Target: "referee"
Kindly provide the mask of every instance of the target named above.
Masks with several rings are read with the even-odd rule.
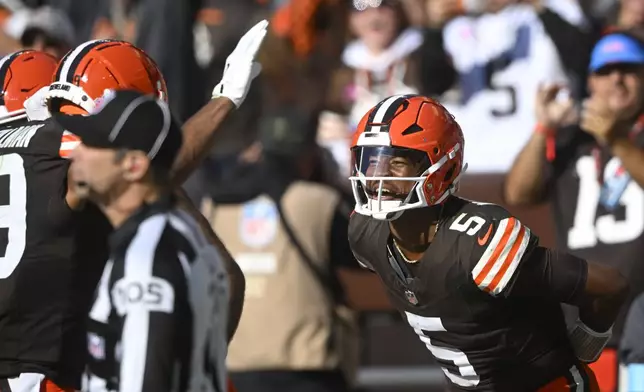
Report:
[[[73,151],[71,171],[75,185],[103,210],[115,229],[110,239],[110,258],[104,270],[90,314],[88,341],[89,357],[87,391],[117,390],[122,392],[209,391],[225,392],[225,368],[228,283],[225,270],[217,251],[207,243],[195,221],[176,206],[169,183],[169,172],[182,143],[182,135],[165,102],[130,91],[110,92],[105,95],[96,112],[90,116],[55,116],[61,126],[80,137],[83,143]]]

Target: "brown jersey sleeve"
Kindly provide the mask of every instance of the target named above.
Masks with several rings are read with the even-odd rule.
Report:
[[[555,301],[574,304],[584,289],[587,271],[587,265],[585,261],[569,254],[538,246],[538,238],[516,218],[511,216],[500,220],[492,220],[479,231],[479,236],[473,241],[473,248],[470,254],[474,265],[471,271],[472,278],[478,288],[495,296],[510,297],[522,296],[529,297],[540,297]]]
[[[538,238],[524,225],[516,217],[509,216],[501,218],[481,220],[480,229],[469,236],[471,245],[470,250],[466,256],[469,262],[471,277],[478,288],[494,296],[502,294],[511,286],[520,267],[538,243]]]
[[[528,297],[539,297],[563,303],[576,304],[583,293],[587,277],[587,264],[585,260],[578,258],[567,253],[539,246],[530,254],[521,267],[512,286],[507,291],[506,295],[515,297],[519,296]]]

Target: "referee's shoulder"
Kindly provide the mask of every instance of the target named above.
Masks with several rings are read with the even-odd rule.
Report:
[[[197,250],[207,245],[208,242],[198,222],[187,212],[180,208],[175,208],[168,213],[168,227],[171,231],[173,235],[179,237],[190,245],[193,250]]]
[[[169,278],[178,277],[186,273],[186,265],[194,250],[194,246],[188,238],[190,234],[185,232],[185,227],[189,227],[190,223],[184,219],[168,212],[156,214],[149,217],[142,224],[137,235],[140,239],[137,246],[132,246],[128,249],[131,259],[137,259],[141,262],[152,262],[151,274],[156,276],[165,275]]]

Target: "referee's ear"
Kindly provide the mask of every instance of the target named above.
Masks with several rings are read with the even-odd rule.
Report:
[[[150,160],[144,152],[136,150],[134,151],[128,151],[122,159],[120,163],[124,179],[129,182],[142,182],[148,174],[150,167]]]

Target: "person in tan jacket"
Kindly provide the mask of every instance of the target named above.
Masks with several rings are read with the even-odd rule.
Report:
[[[347,230],[351,208],[340,191],[329,185],[320,182],[320,151],[315,142],[315,116],[306,117],[288,108],[263,118],[260,127],[261,160],[257,163],[246,167],[240,179],[246,185],[230,184],[205,198],[202,211],[244,272],[247,282],[244,309],[239,326],[229,348],[227,363],[233,381],[239,392],[347,391],[357,351],[354,319],[344,301],[342,289],[334,270],[338,265],[357,266],[349,248]]]

